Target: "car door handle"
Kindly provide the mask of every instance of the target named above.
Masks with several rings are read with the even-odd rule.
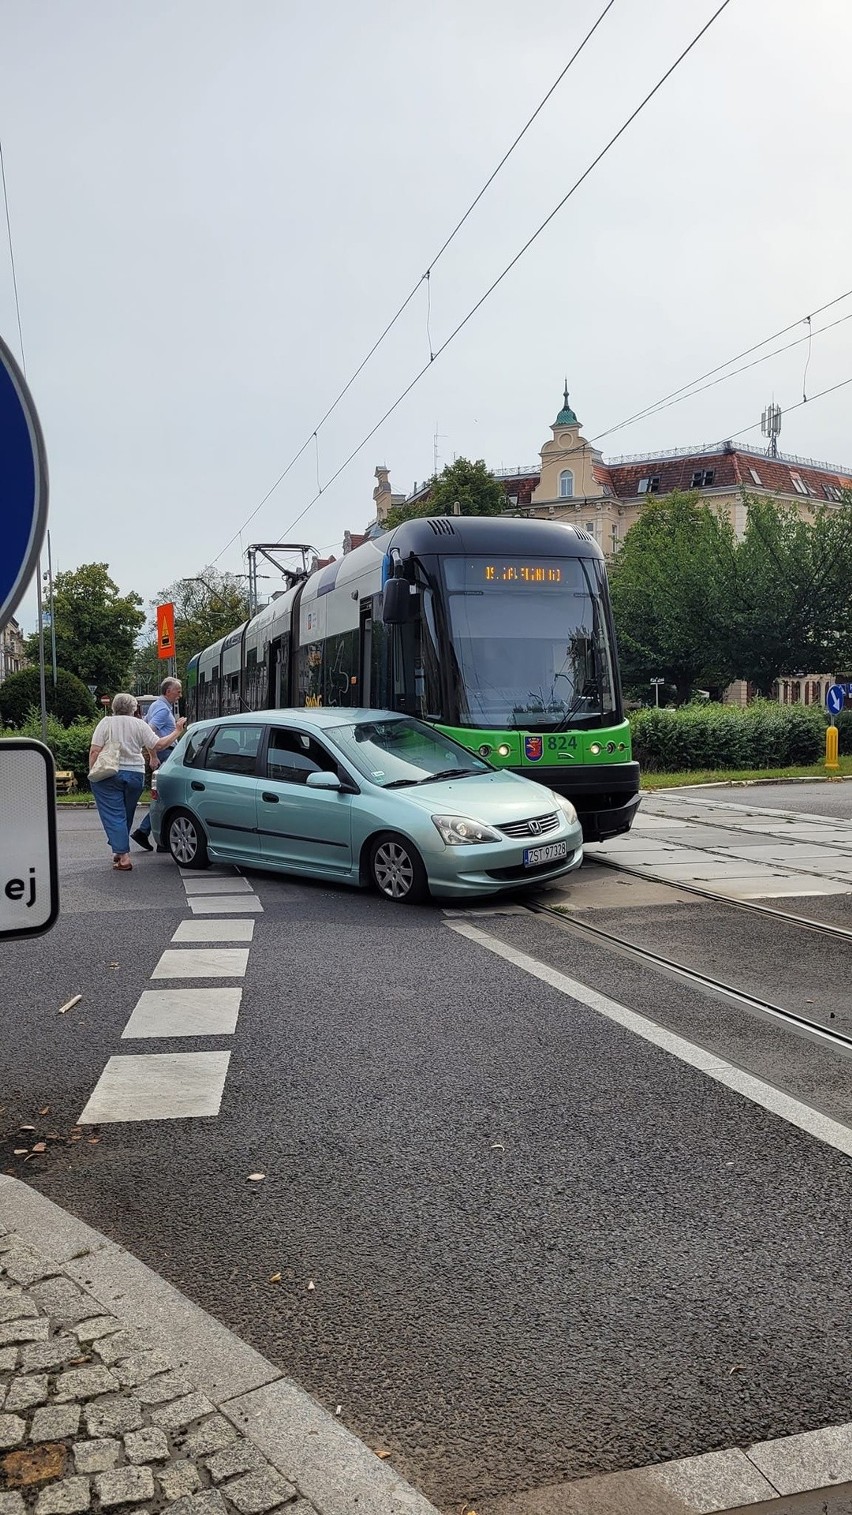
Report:
[[[191,781],[191,788],[196,791],[202,791],[205,789],[205,785],[198,781]]]
[[[267,792],[262,792],[261,799],[266,802],[272,804],[279,802],[279,798],[277,795]]]

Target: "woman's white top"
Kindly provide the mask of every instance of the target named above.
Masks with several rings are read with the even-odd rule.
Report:
[[[102,719],[95,728],[91,742],[92,747],[104,747],[110,739],[116,741],[120,749],[120,769],[144,771],[145,766],[143,749],[153,750],[157,745],[159,738],[152,728],[139,718],[129,715],[110,715]]]

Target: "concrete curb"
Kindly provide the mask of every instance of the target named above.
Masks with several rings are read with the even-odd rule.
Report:
[[[282,1474],[293,1476],[308,1499],[325,1515],[438,1515],[437,1509],[345,1427],[238,1336],[193,1303],[136,1257],[16,1178],[0,1175],[0,1224],[22,1235],[28,1243],[102,1303],[106,1312],[145,1332],[166,1356],[190,1375],[198,1387]]]
[[[852,782],[852,775],[837,774],[804,776],[773,777],[742,780],[712,780],[699,783],[664,786],[642,789],[640,784],[640,793],[642,797],[653,794],[677,792],[684,790],[715,788],[744,788],[765,786],[802,784]]]

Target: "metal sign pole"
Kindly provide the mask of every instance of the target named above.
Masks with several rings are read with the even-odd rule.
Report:
[[[50,532],[48,530],[47,535],[48,567],[49,601],[51,620],[52,678],[55,691],[57,684],[56,632],[55,617],[54,591]]]
[[[42,593],[41,560],[40,555],[37,561],[36,577],[37,585],[37,606],[39,633],[39,678],[40,696],[41,730],[42,740],[47,746],[47,720],[44,633]]]

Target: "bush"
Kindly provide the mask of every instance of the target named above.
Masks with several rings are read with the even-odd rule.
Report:
[[[650,709],[636,712],[631,718],[633,753],[647,771],[670,772],[729,769],[755,769],[806,765],[820,761],[825,749],[825,717],[820,707],[782,706],[770,701],[757,701],[745,708],[717,704],[689,705],[676,710]]]
[[[68,727],[64,726],[55,716],[49,715],[47,719],[47,745],[53,754],[57,771],[73,771],[79,787],[88,789],[89,752],[93,730],[96,722],[92,720],[81,720]],[[42,740],[41,720],[38,709],[31,709],[20,727],[0,730],[0,738],[21,736]]]
[[[48,712],[57,717],[64,726],[69,725],[79,718],[96,719],[97,713],[94,701],[86,685],[74,675],[59,668],[55,689],[53,684],[52,673],[48,672],[46,680],[46,703]],[[0,684],[0,723],[19,728],[26,721],[30,711],[40,707],[40,690],[39,671],[37,667],[29,667],[11,675]]]

